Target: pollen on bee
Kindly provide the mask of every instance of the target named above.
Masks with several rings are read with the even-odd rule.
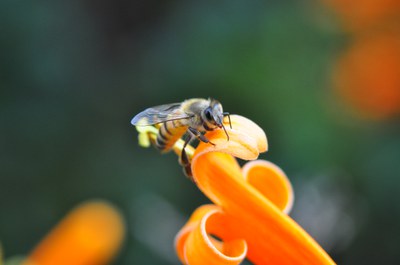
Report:
[[[180,157],[184,146],[185,141],[183,139],[179,139],[174,145],[173,148],[174,152]],[[185,149],[187,156],[191,159],[193,157],[195,149],[192,145],[187,144],[185,148]]]
[[[158,133],[158,129],[153,126],[136,126],[137,131],[139,132],[138,137],[138,142],[140,146],[146,148],[150,147],[151,143],[152,140],[153,142],[156,138]]]
[[[138,138],[138,142],[140,146],[146,148],[150,147],[151,143],[148,135],[143,133],[139,133]]]

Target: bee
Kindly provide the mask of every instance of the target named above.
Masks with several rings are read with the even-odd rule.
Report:
[[[190,162],[185,150],[185,147],[195,138],[203,142],[215,145],[204,134],[208,131],[212,131],[216,129],[223,129],[229,142],[229,136],[223,123],[224,116],[228,116],[231,129],[232,127],[230,117],[228,112],[224,112],[221,103],[214,99],[209,99],[196,98],[186,100],[180,103],[175,103],[162,105],[149,108],[139,113],[131,120],[131,124],[135,126],[145,126],[158,125],[158,133],[154,144],[156,148],[163,152],[169,151],[177,141],[186,135],[180,158],[180,162],[184,169],[186,175],[192,177]]]

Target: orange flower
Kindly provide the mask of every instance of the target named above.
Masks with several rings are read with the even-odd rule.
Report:
[[[124,226],[122,218],[118,211],[108,203],[98,201],[85,203],[79,206],[69,213],[33,251],[24,263],[26,265],[99,265],[108,263],[115,254],[121,245],[124,233]]]
[[[394,30],[365,36],[360,36],[356,38],[352,45],[339,59],[334,74],[334,82],[335,88],[342,97],[364,116],[369,118],[380,119],[394,116],[400,114],[400,35],[398,31]]]
[[[194,181],[206,196],[213,201],[216,205],[206,205],[197,209],[187,223],[177,235],[175,243],[177,253],[182,263],[191,265],[204,264],[238,264],[246,257],[256,264],[335,264],[332,260],[320,246],[292,219],[287,214],[292,206],[293,196],[291,185],[282,170],[270,162],[258,160],[250,162],[241,168],[234,157],[248,160],[257,158],[259,153],[267,150],[267,141],[264,132],[254,123],[243,117],[231,115],[232,129],[227,128],[231,141],[226,141],[226,136],[222,130],[217,130],[207,133],[207,137],[217,146],[201,143],[195,151],[192,161],[192,169]]]

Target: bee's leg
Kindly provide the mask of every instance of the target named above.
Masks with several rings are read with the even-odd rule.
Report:
[[[189,131],[201,141],[207,143],[211,143],[209,144],[216,145],[213,143],[206,137],[200,132],[194,128],[190,127],[189,126]]]
[[[186,146],[188,145],[193,138],[191,134],[187,134],[181,153],[180,162],[184,170],[185,175],[189,177],[192,180],[191,164],[189,160],[189,158],[185,150]]]

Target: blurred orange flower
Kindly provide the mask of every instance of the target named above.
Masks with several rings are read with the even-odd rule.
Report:
[[[358,31],[373,27],[377,24],[381,24],[385,21],[389,22],[400,18],[400,0],[322,0],[335,10],[343,24],[344,28],[353,31]]]
[[[83,203],[76,208],[63,219],[31,253],[23,264],[28,265],[96,265],[107,264],[116,253],[120,247],[123,239],[125,230],[122,218],[118,211],[108,203],[99,201]]]
[[[393,30],[376,33],[372,33],[368,35],[357,36],[350,47],[344,53],[339,59],[335,68],[333,76],[334,85],[337,92],[359,112],[364,116],[370,118],[385,118],[400,114],[400,30]]]
[[[231,141],[226,141],[226,136],[222,130],[217,130],[207,133],[207,137],[217,145],[215,147],[201,142],[195,151],[192,162],[192,170],[194,180],[203,193],[215,203],[215,205],[206,205],[197,209],[187,223],[177,235],[175,243],[177,253],[182,263],[191,265],[204,264],[238,264],[246,258],[257,264],[335,264],[332,260],[320,246],[292,219],[287,215],[293,203],[293,192],[289,181],[281,169],[269,162],[258,160],[249,162],[242,169],[234,157],[249,160],[256,159],[261,152],[267,151],[267,141],[264,132],[255,123],[241,116],[231,115],[232,129],[227,128]]]

